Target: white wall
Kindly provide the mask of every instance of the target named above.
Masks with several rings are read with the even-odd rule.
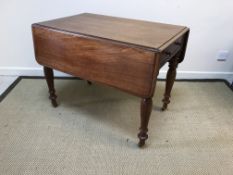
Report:
[[[60,17],[78,14],[84,12],[89,12],[131,18],[162,22],[176,24],[185,25],[191,28],[190,38],[186,58],[184,62],[179,67],[178,77],[183,78],[224,78],[233,81],[233,5],[233,1],[229,0],[151,0],[98,0],[33,0],[1,0],[0,5],[0,75],[42,75],[41,67],[36,63],[34,58],[30,26],[32,23]],[[230,58],[225,62],[216,62],[216,56],[219,49],[230,50]],[[160,77],[164,77],[166,68],[165,66],[160,73]]]

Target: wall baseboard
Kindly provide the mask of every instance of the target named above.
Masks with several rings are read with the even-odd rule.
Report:
[[[227,80],[231,85],[233,82],[233,72],[214,72],[194,71],[179,71],[178,69],[177,74],[177,79],[220,79]],[[27,67],[0,67],[0,75],[15,76],[43,76],[43,70],[42,68],[34,67],[35,68]],[[54,72],[55,76],[62,77],[71,77],[70,75],[57,71]],[[159,77],[157,78],[164,79],[165,79],[166,75],[166,71],[165,70],[161,70],[159,73]]]
[[[233,83],[233,72],[212,72],[196,71],[179,71],[178,69],[177,74],[177,79],[220,79],[228,81],[230,84]],[[166,71],[162,70],[159,73],[159,78],[163,78],[162,79],[166,77]]]

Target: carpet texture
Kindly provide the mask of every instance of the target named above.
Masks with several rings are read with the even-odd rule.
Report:
[[[55,80],[56,89],[58,97],[59,107],[53,109],[48,98],[48,92],[45,80],[41,79],[23,79],[0,104],[0,174],[5,175],[37,174],[44,175],[49,174],[58,175],[62,174],[69,175],[90,175],[94,174],[103,175],[174,175],[201,175],[233,175],[233,93],[224,83],[216,82],[175,82],[171,102],[167,111],[161,113],[160,109],[165,83],[158,82],[154,99],[154,103],[149,125],[149,138],[145,147],[141,149],[137,147],[137,136],[139,124],[139,115],[140,99],[114,89],[94,84],[90,87],[85,81],[73,80]]]

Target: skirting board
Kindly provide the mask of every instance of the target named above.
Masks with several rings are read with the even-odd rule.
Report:
[[[177,74],[177,79],[220,79],[227,80],[231,85],[233,82],[233,72],[214,72],[194,71],[179,71],[178,69]],[[26,67],[0,67],[0,75],[15,76],[43,76],[43,70],[42,68],[34,67],[36,68]],[[70,77],[70,75],[66,74],[61,72],[55,71],[55,76],[62,77]],[[159,77],[157,78],[164,79],[165,79],[166,75],[166,71],[165,70],[161,70],[159,73]]]

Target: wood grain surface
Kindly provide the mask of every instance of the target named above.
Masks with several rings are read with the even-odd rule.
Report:
[[[163,50],[171,43],[188,31],[187,27],[160,23],[129,19],[92,14],[86,13],[77,15],[58,19],[39,23],[37,24],[44,26],[65,31],[84,35],[97,37],[133,45],[142,47],[153,50]]]
[[[185,54],[189,34],[189,30],[187,27],[151,22],[113,17],[85,13],[79,15],[33,24],[32,27],[35,55],[37,62],[44,66],[45,75],[49,89],[50,97],[53,106],[57,106],[55,90],[53,80],[53,69],[59,70],[66,73],[88,80],[89,84],[95,82],[114,87],[142,98],[141,105],[141,121],[140,130],[138,134],[140,147],[144,145],[147,138],[148,126],[152,105],[152,98],[154,94],[159,69],[167,62],[169,62],[169,70],[167,76],[166,88],[163,101],[163,110],[165,110],[170,100],[171,92],[174,82],[176,74],[176,69],[179,63],[183,61]]]
[[[90,39],[87,37],[77,35],[73,35],[39,26],[34,25],[33,30],[34,41],[36,60],[42,65],[56,69],[75,76],[95,82],[103,83],[131,93],[141,97],[149,97],[153,93],[151,89],[154,76],[154,69],[158,66],[159,62],[155,62],[155,55],[153,52],[144,50],[137,48],[132,48],[117,44]]]

